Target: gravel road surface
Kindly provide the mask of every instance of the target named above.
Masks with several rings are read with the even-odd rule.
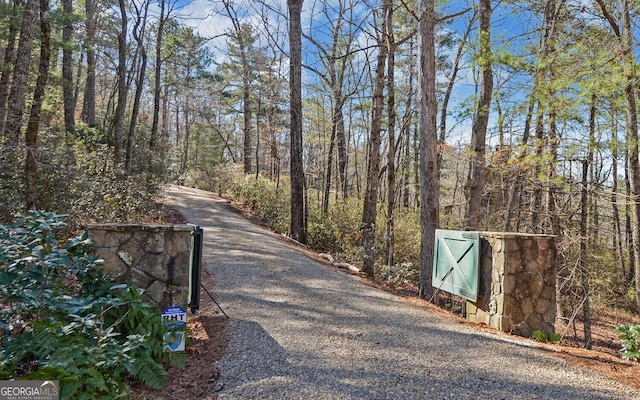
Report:
[[[222,399],[640,399],[640,393],[590,370],[578,367],[539,349],[528,347],[527,342],[479,331],[411,304],[392,294],[364,285],[358,278],[315,261],[267,230],[252,224],[207,192],[170,185],[166,191],[168,203],[177,207],[191,223],[200,225],[204,230],[204,260],[216,283],[212,293],[231,319],[228,326],[229,346],[227,354],[219,361],[223,387],[218,396]]]

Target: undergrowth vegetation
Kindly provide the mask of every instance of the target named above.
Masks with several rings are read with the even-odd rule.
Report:
[[[89,222],[128,222],[133,220],[144,221],[156,218],[156,202],[162,178],[141,166],[128,172],[116,167],[110,159],[108,146],[97,143],[87,144],[80,139],[70,143],[65,143],[56,138],[45,135],[39,154],[38,163],[38,208],[68,216],[68,223],[75,228]],[[25,182],[21,175],[24,161],[24,154],[11,155],[7,149],[0,149],[0,200],[0,223],[10,223],[18,213],[24,212]]]
[[[62,217],[52,213],[34,212],[20,216],[14,223],[0,226],[0,379],[60,380],[61,398],[94,399],[128,398],[128,387],[124,379],[136,379],[153,388],[161,388],[166,384],[167,375],[162,362],[178,365],[184,362],[184,356],[177,356],[167,352],[163,343],[163,325],[156,309],[141,300],[142,290],[130,285],[115,284],[98,268],[95,257],[90,255],[90,243],[85,236],[66,239],[58,235],[66,225]]]

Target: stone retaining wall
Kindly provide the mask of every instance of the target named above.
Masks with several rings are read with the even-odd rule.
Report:
[[[467,302],[466,308],[467,320],[483,323],[499,330],[529,337],[534,330],[541,330],[548,334],[555,333],[556,305],[556,255],[555,240],[554,236],[480,232],[481,244],[479,267],[480,277],[478,299],[476,303]]]
[[[191,250],[191,237],[194,227],[190,225],[156,225],[118,224],[93,224],[86,227],[90,238],[95,242],[95,255],[104,260],[103,269],[117,282],[125,283],[132,281],[139,287],[145,289],[146,300],[162,309],[174,305],[187,309],[189,284],[189,270]]]

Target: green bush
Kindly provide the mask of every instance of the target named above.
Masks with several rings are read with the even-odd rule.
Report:
[[[86,222],[128,222],[135,219],[147,221],[156,209],[156,200],[159,192],[160,182],[157,175],[138,170],[126,173],[121,166],[116,167],[110,159],[110,150],[106,145],[94,144],[91,148],[81,141],[66,143],[51,140],[45,135],[42,146],[52,149],[38,153],[38,208],[71,216],[69,221]],[[6,150],[0,150],[0,223],[9,223],[25,205],[25,182],[23,169],[24,153],[11,154]]]
[[[377,272],[385,281],[388,285],[394,288],[401,288],[409,284],[416,285],[419,281],[419,269],[417,265],[410,263],[401,263],[392,266],[384,265],[384,264],[377,266]]]
[[[261,176],[257,178],[253,175],[245,175],[242,179],[236,181],[231,191],[234,199],[247,205],[273,229],[278,232],[284,233],[288,232],[289,224],[289,190],[288,183],[283,180],[279,184]]]
[[[408,209],[399,209],[395,211],[395,230],[394,253],[394,258],[396,263],[412,265],[415,266],[410,271],[417,271],[420,263],[420,249],[421,237],[420,216],[418,210]],[[414,276],[416,283],[418,280],[418,275]],[[384,231],[384,224],[381,229]]]
[[[223,163],[212,165],[206,163],[195,169],[190,169],[178,178],[178,182],[190,187],[213,192],[223,197],[231,195],[232,190],[235,186],[235,182],[238,182],[244,179],[243,165],[239,164],[229,164]]]
[[[71,181],[64,197],[69,203],[62,211],[58,208],[49,208],[50,210],[59,211],[70,214],[74,221],[109,222],[128,222],[132,220],[147,220],[153,215],[157,208],[156,199],[159,192],[160,184],[157,176],[143,172],[128,174],[121,169],[110,164],[102,164],[100,154],[91,153],[87,155],[84,151],[79,151],[76,160],[78,171],[72,183]]]
[[[61,398],[100,399],[126,398],[129,390],[123,378],[130,377],[154,388],[164,388],[167,376],[161,361],[168,359],[163,342],[163,325],[156,309],[141,300],[142,290],[129,285],[114,285],[110,278],[96,268],[95,259],[90,253],[90,244],[86,236],[63,240],[55,234],[66,225],[60,216],[42,211],[20,216],[14,224],[0,226],[0,379],[36,379],[61,380]]]
[[[635,325],[628,324],[624,325],[620,325],[616,326],[616,331],[621,342],[623,352],[623,358],[640,362],[640,325]]]
[[[361,260],[362,248],[360,228],[362,216],[362,201],[355,198],[351,198],[344,201],[331,203],[326,214],[323,214],[319,204],[311,204],[310,208],[308,226],[308,236],[310,245],[315,249],[332,253],[338,257],[350,261]]]

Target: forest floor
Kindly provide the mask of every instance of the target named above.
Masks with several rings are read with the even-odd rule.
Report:
[[[168,367],[169,379],[166,388],[160,391],[149,389],[138,383],[132,384],[132,399],[189,399],[212,400],[217,398],[217,393],[223,388],[219,381],[220,372],[215,363],[226,353],[228,342],[226,334],[227,320],[208,293],[201,293],[200,310],[196,316],[189,315],[188,324],[187,360],[185,368]],[[579,365],[640,390],[640,362],[625,361],[621,356],[620,342],[615,331],[615,325],[627,323],[640,324],[640,317],[622,311],[594,306],[592,329],[592,350],[584,349],[584,338],[582,321],[577,317],[569,327],[565,326],[557,327],[557,332],[565,337],[557,344],[540,343],[526,338],[514,338],[529,345],[552,353],[568,362]],[[510,335],[499,332],[487,326],[469,322],[449,311],[432,305],[417,296],[417,291],[415,287],[392,288],[381,282],[381,279],[372,280],[362,277],[363,283],[388,291],[400,296],[409,303],[425,308],[441,317],[453,319],[462,324],[472,325],[477,329],[509,340]],[[187,222],[177,209],[163,206],[163,220],[167,223],[183,223]],[[235,205],[235,210],[258,224],[264,225],[263,221],[239,205]],[[210,288],[216,286],[213,278],[204,267],[202,277],[203,287]],[[300,248],[312,257],[325,262],[329,268],[333,268],[325,260],[314,254],[307,248]]]

